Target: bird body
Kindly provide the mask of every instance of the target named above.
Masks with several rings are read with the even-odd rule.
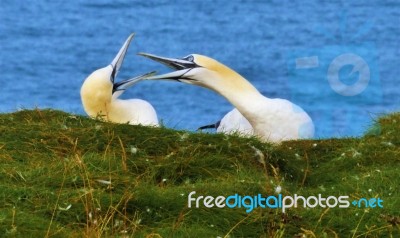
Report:
[[[247,119],[240,113],[238,109],[234,108],[234,109],[227,113],[221,120],[218,127],[217,128],[217,132],[225,133],[228,134],[237,133],[243,135],[253,135],[254,131],[251,125]]]
[[[181,59],[168,58],[142,53],[142,55],[173,68],[177,70],[173,72],[155,76],[151,76],[146,79],[171,79],[190,84],[201,86],[212,90],[218,93],[227,99],[248,121],[252,127],[254,135],[265,141],[278,143],[285,140],[308,138],[314,137],[314,126],[312,120],[305,111],[295,104],[285,99],[272,99],[264,96],[248,81],[239,74],[233,70],[219,62],[209,57],[195,54],[190,55]]]
[[[123,46],[111,64],[95,71],[88,76],[81,87],[81,99],[85,111],[89,116],[94,118],[99,117],[107,121],[118,123],[127,123],[135,125],[137,124],[154,126],[158,126],[158,120],[156,112],[152,105],[147,101],[139,99],[131,99],[125,100],[117,98],[128,88],[152,74],[152,73],[142,75],[132,79],[119,82],[114,82],[115,77],[116,77],[121,66],[127,50],[133,37],[132,33],[128,38]]]
[[[250,136],[254,134],[253,128],[247,119],[235,108],[234,109],[228,112],[221,120],[214,124],[200,127],[199,130],[210,128],[217,129],[215,130],[219,133],[232,134],[238,134],[244,136]]]
[[[129,99],[127,100],[115,99],[108,109],[108,120],[113,122],[120,123],[127,123],[135,125],[139,124],[143,125],[156,126],[158,125],[158,120],[156,112],[153,106],[148,102],[144,100],[138,99]]]
[[[285,99],[271,99],[264,96],[256,90],[250,88],[244,93],[240,87],[238,87],[233,90],[224,90],[221,94],[233,104],[237,109],[249,122],[254,129],[254,134],[260,137],[265,141],[278,142],[285,140],[305,138],[309,138],[313,136],[314,130],[313,124],[311,118],[298,106]]]

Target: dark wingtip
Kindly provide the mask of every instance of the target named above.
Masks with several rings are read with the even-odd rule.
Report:
[[[206,129],[217,129],[219,126],[221,121],[220,121],[216,122],[216,123],[203,126],[200,127],[196,130],[198,131]]]

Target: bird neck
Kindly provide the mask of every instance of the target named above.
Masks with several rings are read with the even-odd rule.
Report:
[[[205,77],[213,79],[204,81],[202,86],[204,86],[220,94],[229,100],[239,95],[247,94],[252,95],[259,94],[259,91],[248,81],[238,73],[228,67],[224,66],[223,68],[218,69],[218,71],[211,71],[210,75],[203,76]]]
[[[264,97],[259,91],[255,90],[256,91],[241,91],[233,92],[231,91],[222,93],[223,96],[236,108],[250,121],[252,121],[252,119],[257,112],[260,108],[260,104],[261,104],[266,100],[268,100],[268,98]]]
[[[226,98],[234,107],[238,109],[241,113],[250,123],[254,127],[256,127],[255,123],[259,118],[259,112],[262,107],[269,99],[261,94],[253,85],[244,78],[238,74],[237,74],[236,78],[228,83],[227,85],[221,86],[218,90],[214,89],[216,91]],[[227,80],[223,81],[227,83]]]
[[[110,93],[107,93],[101,90],[92,90],[88,91],[84,91],[81,95],[83,105],[85,110],[91,117],[95,117],[99,116],[107,119],[108,115],[109,107],[112,102],[112,97],[111,99]]]

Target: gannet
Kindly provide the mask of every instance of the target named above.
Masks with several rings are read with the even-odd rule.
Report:
[[[213,124],[203,126],[198,128],[198,130],[209,129],[209,128],[216,129],[217,133],[232,134],[238,134],[244,136],[250,136],[254,134],[253,128],[252,127],[248,120],[237,110],[239,109],[234,108],[234,109],[228,112],[222,119],[217,122]]]
[[[314,126],[311,118],[302,108],[287,100],[276,98],[274,99],[263,96],[252,84],[239,74],[233,70],[219,62],[209,57],[196,54],[189,55],[181,59],[173,58],[167,58],[145,53],[139,53],[141,55],[168,66],[176,71],[160,75],[148,77],[147,79],[152,80],[163,79],[174,80],[207,88],[212,90],[218,93],[227,99],[250,123],[254,131],[254,135],[267,142],[278,143],[285,140],[290,140],[308,138],[312,138],[314,134]]]
[[[131,34],[127,39],[109,66],[99,69],[90,74],[85,80],[80,91],[82,103],[85,111],[91,118],[99,117],[107,121],[118,123],[127,123],[135,125],[137,124],[153,126],[158,126],[158,120],[156,112],[152,105],[147,101],[139,99],[135,99],[123,100],[118,98],[127,88],[153,74],[154,72],[146,74],[127,80],[119,82],[115,82],[115,79],[124,60],[126,53],[134,34]]]

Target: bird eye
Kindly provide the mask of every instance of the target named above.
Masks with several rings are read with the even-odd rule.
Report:
[[[194,57],[191,55],[189,55],[181,59],[192,62],[194,61]]]

